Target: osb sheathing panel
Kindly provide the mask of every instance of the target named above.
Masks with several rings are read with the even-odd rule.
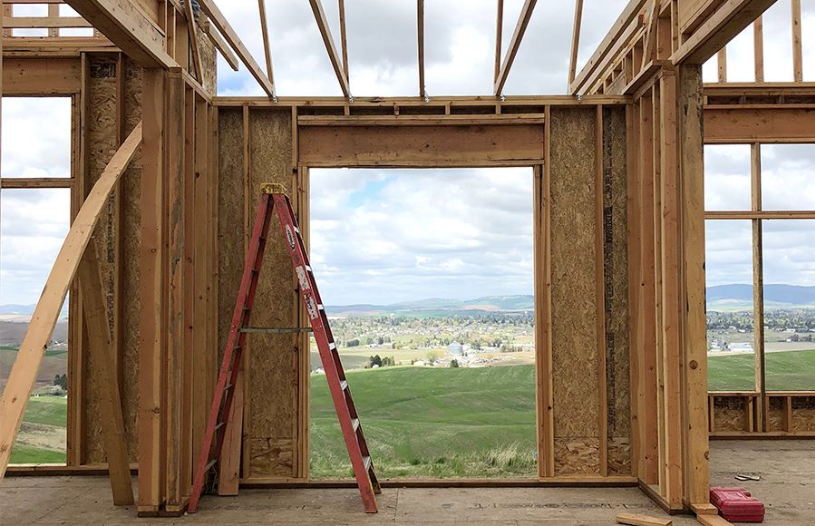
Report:
[[[815,431],[815,396],[813,397],[794,397],[792,400],[792,432],[810,432]]]
[[[769,397],[768,418],[768,431],[785,431],[786,399],[774,397]]]
[[[716,432],[725,431],[748,431],[749,425],[746,408],[746,399],[741,397],[727,398],[716,397],[714,408],[714,428]]]
[[[289,334],[251,334],[249,338],[250,369],[247,378],[248,419],[245,428],[249,458],[249,477],[290,477],[294,475],[293,452],[298,380],[296,353],[293,336]],[[250,156],[249,173],[250,221],[247,227],[251,228],[260,185],[269,182],[281,183],[290,188],[292,179],[292,124],[290,110],[257,110],[250,113]],[[294,295],[295,284],[291,262],[276,216],[271,227],[255,298],[255,307],[252,312],[252,325],[262,327],[295,327]]]
[[[554,409],[555,462],[556,474],[599,474],[599,382],[597,346],[597,315],[595,257],[595,235],[597,228],[595,215],[596,137],[595,109],[578,108],[551,108],[551,133],[550,171],[551,204],[552,352],[552,366]]]
[[[91,58],[86,88],[86,133],[85,138],[86,156],[86,192],[94,185],[119,146],[117,130],[117,61],[110,59]],[[108,423],[102,421],[99,399],[106,387],[99,384],[96,372],[99,368],[93,353],[88,352],[87,338],[82,330],[85,351],[83,363],[84,388],[83,413],[83,463],[102,463],[106,460],[102,438],[102,427]],[[94,237],[103,284],[103,293],[108,313],[109,326],[113,326],[114,275],[116,260],[114,246],[114,192],[106,204],[94,233]],[[88,247],[93,249],[93,244]]]
[[[219,205],[219,345],[222,350],[225,343],[243,268],[245,240],[252,226],[261,182],[278,182],[290,186],[292,179],[292,127],[290,110],[252,110],[249,122],[249,163],[248,180],[244,173],[244,133],[243,110],[220,108],[219,113],[220,150]],[[298,380],[294,338],[290,335],[251,334],[248,339],[248,370],[246,376],[247,405],[244,424],[244,478],[290,477],[294,475],[294,449]],[[251,319],[252,326],[281,328],[294,326],[294,284],[291,264],[281,236],[278,223],[275,217],[270,229]]]
[[[198,40],[198,44],[201,60],[203,64],[203,72],[201,84],[208,93],[215,95],[217,91],[217,52],[212,41],[202,29],[197,30]]]
[[[631,419],[630,410],[629,328],[628,291],[627,203],[626,126],[625,108],[608,108],[603,111],[604,238],[605,256],[604,274],[605,286],[606,356],[606,382],[608,406],[607,414],[608,426],[608,473],[614,475],[630,474],[631,467],[630,446]]]
[[[121,350],[120,384],[125,428],[128,441],[128,451],[131,462],[137,462],[138,440],[138,417],[139,325],[141,306],[139,290],[140,270],[140,231],[141,214],[139,205],[140,197],[140,183],[142,171],[142,156],[139,148],[121,179],[120,187],[122,193],[121,206],[122,216],[120,230],[120,246],[122,261],[120,317]],[[124,137],[128,136],[142,119],[142,68],[126,58],[125,63],[124,105]]]

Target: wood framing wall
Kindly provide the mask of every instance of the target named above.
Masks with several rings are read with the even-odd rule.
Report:
[[[625,105],[575,104],[543,105],[538,101],[505,105],[498,113],[495,105],[437,100],[434,104],[362,103],[348,107],[246,104],[223,100],[219,109],[220,160],[219,211],[220,340],[223,344],[233,306],[229,299],[237,288],[252,214],[260,182],[281,182],[294,191],[301,221],[307,234],[308,167],[369,167],[536,166],[536,237],[539,337],[539,412],[540,477],[550,479],[585,479],[632,480],[628,316],[626,136]],[[259,483],[307,477],[307,392],[309,373],[307,342],[301,337],[252,335],[244,375],[247,396],[243,403],[242,481]],[[273,236],[253,318],[253,326],[297,327],[300,321],[291,269],[280,241]],[[593,371],[592,382],[585,382],[586,370]]]

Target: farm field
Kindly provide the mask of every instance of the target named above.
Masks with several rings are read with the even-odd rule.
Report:
[[[373,370],[348,372],[347,377],[380,478],[432,477],[437,478],[468,477],[537,477],[536,450],[534,366],[530,365],[496,367],[468,368],[389,367]],[[312,478],[346,478],[352,476],[350,465],[325,378],[321,375],[311,375],[311,410],[310,465]]]
[[[815,390],[815,350],[798,350],[796,351],[770,352],[765,353],[766,373],[766,385],[768,390],[775,391]],[[738,354],[727,356],[709,355],[708,364],[709,390],[714,391],[750,391],[754,389],[754,354]]]
[[[13,448],[10,463],[15,464],[42,463],[65,463],[65,447],[67,435],[66,425],[67,419],[67,397],[34,396],[30,399],[27,406],[20,432]]]

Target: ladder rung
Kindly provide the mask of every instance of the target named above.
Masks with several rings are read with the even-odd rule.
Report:
[[[230,390],[233,386],[233,384],[226,384],[224,388],[224,392],[226,392]]]
[[[340,382],[341,390],[346,391],[348,387],[348,385],[347,381],[343,380]]]
[[[210,460],[208,464],[206,466],[204,471],[207,472],[218,462],[218,459],[216,458],[211,460]]]
[[[335,350],[336,348],[336,344],[334,342],[330,342],[332,343],[329,343],[329,350]]]
[[[216,431],[217,431],[226,424],[225,423],[224,421],[221,422],[217,423],[214,429]]]
[[[365,470],[367,472],[370,470],[372,463],[371,457],[366,455],[363,459]]]
[[[359,418],[356,418],[352,419],[352,427],[354,432],[355,432],[359,429],[360,423]]]
[[[319,303],[318,308],[320,311],[324,311],[325,310],[323,305]]]

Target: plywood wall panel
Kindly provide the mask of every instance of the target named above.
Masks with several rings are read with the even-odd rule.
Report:
[[[298,376],[297,357],[292,336],[288,334],[250,334],[249,339],[249,370],[247,376],[247,392],[248,416],[245,426],[246,446],[249,456],[249,477],[294,477],[294,450]],[[253,218],[261,184],[271,182],[285,184],[291,191],[292,171],[292,126],[290,110],[255,110],[250,113],[250,143],[249,178],[250,218]],[[252,317],[252,326],[282,328],[296,326],[293,298],[295,287],[290,259],[276,218],[271,226],[262,269],[259,280]]]
[[[85,193],[94,185],[119,146],[117,111],[117,62],[115,58],[90,58],[86,82],[86,133],[85,137],[86,183]],[[85,381],[83,402],[81,406],[83,410],[83,463],[105,463],[105,455],[101,428],[108,423],[101,420],[100,395],[105,389],[98,383],[99,377],[97,373],[99,366],[94,360],[94,353],[84,352],[83,375]],[[106,205],[95,231],[89,250],[93,250],[95,243],[103,284],[105,288],[103,296],[107,306],[109,326],[113,328],[114,278],[116,256],[114,245],[115,189]],[[82,335],[86,348],[87,342],[83,328]]]
[[[551,197],[552,355],[554,410],[555,466],[557,475],[578,474],[598,474],[600,470],[599,387],[596,283],[595,254],[596,215],[595,211],[596,139],[596,112],[594,108],[551,108],[551,144],[550,173]]]

